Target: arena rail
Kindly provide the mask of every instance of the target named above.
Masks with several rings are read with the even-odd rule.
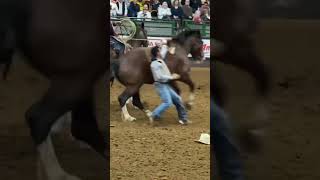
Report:
[[[148,36],[153,37],[172,37],[178,34],[181,30],[185,28],[190,29],[200,30],[201,34],[205,39],[209,39],[210,37],[210,22],[206,21],[200,24],[196,24],[191,20],[171,20],[173,19],[168,20],[152,18],[152,19],[145,18],[127,17],[114,17],[110,19],[112,20],[110,21],[120,21],[124,18],[129,19],[139,25],[143,22],[144,22],[144,26],[148,33]],[[120,32],[123,33],[125,32]]]

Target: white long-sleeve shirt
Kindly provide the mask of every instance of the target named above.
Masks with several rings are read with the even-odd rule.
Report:
[[[151,71],[153,75],[154,81],[156,82],[167,83],[168,81],[173,79],[173,78],[166,64],[163,60],[159,59],[152,61],[150,67],[151,67]]]
[[[144,20],[148,21],[152,21],[151,20],[152,17],[150,12],[149,11],[145,12],[143,11],[139,11],[137,14],[137,18],[147,18]]]
[[[171,14],[171,9],[169,8],[165,8],[159,7],[158,10],[158,18],[161,19],[164,17],[162,16],[171,16],[172,12]]]

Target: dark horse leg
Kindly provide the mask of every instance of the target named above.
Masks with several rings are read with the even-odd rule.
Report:
[[[177,94],[180,95],[181,93],[181,91],[176,81],[172,81],[171,80],[170,85]]]
[[[26,113],[26,119],[30,127],[31,135],[36,145],[39,155],[40,161],[39,165],[44,165],[38,168],[44,167],[44,171],[51,179],[58,179],[77,180],[80,178],[67,174],[61,167],[56,157],[53,146],[51,140],[50,133],[52,126],[57,120],[61,116],[74,108],[84,107],[83,103],[87,101],[87,99],[91,98],[91,91],[87,88],[92,86],[92,82],[86,81],[79,79],[62,77],[57,80],[53,80],[50,87],[48,91],[45,95],[39,102],[34,104]],[[93,121],[93,119],[90,119],[86,121]],[[87,124],[93,124],[92,122]],[[93,128],[90,128],[92,132]]]
[[[195,96],[194,92],[195,90],[195,85],[193,81],[191,79],[189,74],[188,73],[184,73],[186,74],[183,74],[179,80],[180,81],[188,85],[190,89],[190,93],[188,101],[185,103],[186,107],[186,108],[190,110],[191,109],[194,102]]]
[[[119,103],[122,110],[122,117],[123,121],[133,121],[137,119],[133,117],[128,113],[128,111],[126,105],[126,103],[129,98],[134,96],[139,91],[140,85],[138,86],[127,86],[126,88],[121,94],[118,98]]]
[[[73,136],[77,139],[85,142],[89,145],[97,152],[103,156],[105,157],[106,143],[105,144],[106,140],[103,137],[98,128],[98,127],[95,114],[95,108],[94,103],[93,92],[92,92],[90,97],[89,95],[87,99],[85,99],[78,103],[72,111],[72,120],[71,131]]]
[[[211,96],[214,101],[218,106],[223,108],[226,104],[227,100],[227,91],[226,84],[223,82],[219,72],[218,71],[217,65],[215,61],[213,62],[211,62],[211,73],[210,82]]]
[[[147,109],[146,110],[142,102],[141,101],[139,90],[137,93],[133,95],[133,100],[132,102],[135,107],[137,107],[142,111],[146,113],[146,114],[151,113],[151,111]]]

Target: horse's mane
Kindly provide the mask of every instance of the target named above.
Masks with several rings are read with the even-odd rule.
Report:
[[[199,30],[185,30],[181,32],[176,36],[177,37],[172,38],[172,42],[173,41],[179,44],[179,45],[183,45],[185,41],[188,37],[194,36],[200,39],[201,39],[201,34]]]

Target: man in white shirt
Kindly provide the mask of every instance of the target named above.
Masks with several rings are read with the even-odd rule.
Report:
[[[152,56],[151,69],[153,76],[155,82],[154,83],[156,89],[162,101],[162,102],[153,112],[148,114],[151,124],[155,120],[161,119],[160,118],[164,111],[165,111],[174,104],[176,108],[177,109],[179,121],[178,122],[183,125],[186,125],[191,122],[188,119],[187,112],[184,106],[181,98],[172,88],[169,84],[170,81],[175,80],[180,78],[180,75],[176,74],[171,74],[166,64],[161,58],[161,56],[160,51],[158,46],[156,46],[152,48],[151,52]]]

